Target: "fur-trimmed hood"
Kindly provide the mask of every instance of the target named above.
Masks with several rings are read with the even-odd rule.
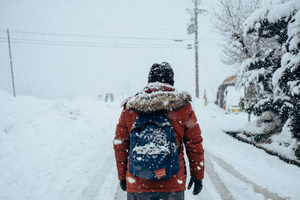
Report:
[[[150,83],[145,87],[143,91],[130,98],[126,101],[124,105],[126,105],[126,109],[133,110],[139,112],[148,112],[160,110],[174,111],[179,109],[186,105],[186,103],[192,100],[191,95],[187,92],[179,92],[175,90],[175,88],[170,85],[165,84],[157,82],[153,83]]]

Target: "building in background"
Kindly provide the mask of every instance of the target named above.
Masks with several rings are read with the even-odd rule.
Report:
[[[254,85],[254,84],[249,86],[248,88],[240,88],[239,91],[236,87],[235,88],[237,75],[233,75],[225,79],[222,83],[218,88],[215,104],[219,106],[220,108],[224,109],[226,113],[234,112],[237,113],[241,111],[239,104],[241,98],[248,98],[248,99],[256,97],[259,91],[259,86]]]

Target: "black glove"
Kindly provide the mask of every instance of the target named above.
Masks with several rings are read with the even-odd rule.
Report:
[[[192,186],[194,182],[194,186],[193,195],[198,195],[201,191],[203,187],[202,182],[202,180],[198,180],[193,178],[192,177],[188,185],[188,189],[190,189]]]
[[[120,186],[123,191],[126,191],[126,180],[120,180]]]

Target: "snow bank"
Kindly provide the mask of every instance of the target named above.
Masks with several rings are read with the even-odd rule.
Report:
[[[244,123],[244,125],[238,124],[240,125],[230,128],[224,128],[223,131],[233,136],[238,139],[243,141],[254,145],[259,148],[266,150],[270,154],[279,156],[283,160],[287,162],[293,162],[300,166],[300,161],[295,155],[295,151],[299,145],[296,139],[292,138],[292,134],[288,126],[290,120],[287,121],[284,126],[280,132],[269,136],[269,131],[273,129],[275,125],[276,121],[268,123],[261,123],[258,127],[258,123],[260,118],[257,119],[252,121],[248,123]]]
[[[108,157],[113,155],[112,148],[112,141],[114,134],[114,130],[120,113],[120,109],[118,105],[112,103],[108,104],[86,98],[78,98],[73,101],[56,101],[42,100],[27,96],[18,96],[14,98],[7,93],[0,90],[0,164],[1,168],[0,173],[0,199],[43,199],[47,200],[60,199],[77,199],[81,192],[89,183],[89,181],[104,164]],[[114,187],[110,188],[110,195],[114,195],[116,188],[116,183]],[[80,178],[79,182],[73,181]]]
[[[285,157],[293,160],[297,160],[297,158],[295,155],[295,149],[297,148],[298,144],[297,140],[294,138],[292,138],[292,133],[291,133],[289,128],[288,125],[290,122],[290,120],[288,120],[285,124],[281,133],[272,136],[271,139],[272,142],[269,144],[263,144],[262,146],[272,151],[276,152],[280,152],[281,155]]]

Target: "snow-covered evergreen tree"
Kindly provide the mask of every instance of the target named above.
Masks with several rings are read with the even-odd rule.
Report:
[[[290,19],[287,29],[287,34],[288,38],[286,43],[287,53],[283,57],[281,61],[281,68],[277,70],[274,74],[273,79],[273,83],[275,87],[274,92],[275,98],[275,102],[279,102],[278,104],[282,105],[282,109],[286,111],[290,119],[291,119],[288,125],[290,128],[294,138],[296,138],[300,143],[300,78],[300,10],[300,1],[296,11],[291,12]],[[300,144],[295,153],[300,158]]]
[[[250,58],[244,60],[241,66],[238,76],[238,80],[239,86],[244,86],[248,87],[251,84],[259,84],[262,90],[259,97],[254,99],[246,99],[243,103],[250,113],[252,112],[259,117],[264,111],[272,111],[275,115],[280,117],[282,126],[288,121],[293,137],[300,141],[300,127],[299,123],[300,109],[299,99],[300,91],[300,6],[300,0],[294,0],[290,1],[285,1],[281,4],[272,5],[268,5],[254,12],[245,22],[245,38],[253,38],[256,43],[258,48],[256,53]],[[299,147],[295,154],[300,158],[300,151]]]
[[[245,22],[245,38],[252,38],[255,45],[255,51],[251,56],[251,58],[245,59],[242,63],[238,73],[238,77],[237,81],[240,87],[244,85],[247,89],[252,84],[259,85],[260,89],[260,95],[255,98],[244,101],[245,108],[250,113],[252,112],[259,117],[264,111],[272,111],[275,115],[280,115],[279,106],[273,106],[273,99],[274,101],[272,78],[275,71],[280,68],[281,58],[286,51],[285,44],[287,37],[286,35],[287,23],[286,19],[282,19],[280,18],[275,22],[268,20],[268,14],[273,13],[274,7],[280,6],[278,5],[274,6],[268,5],[254,12]]]

